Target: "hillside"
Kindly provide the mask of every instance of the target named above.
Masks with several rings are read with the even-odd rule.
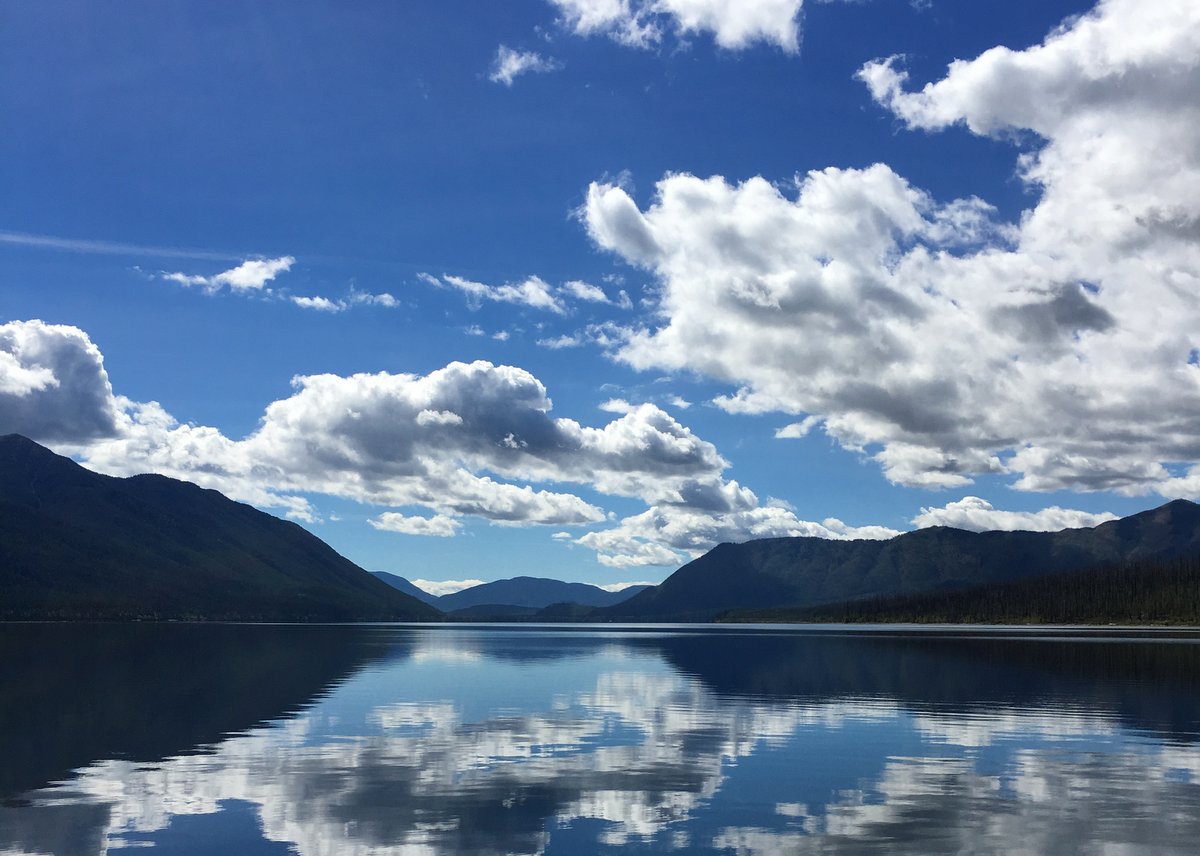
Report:
[[[1200,554],[1200,506],[1180,499],[1156,509],[1087,529],[1069,529],[1056,532],[972,532],[940,527],[908,532],[886,541],[836,541],[813,538],[764,539],[740,544],[723,544],[678,570],[660,585],[602,613],[601,620],[708,620],[727,610],[787,607],[805,608],[848,601],[942,591],[1030,578],[1046,574],[1141,560]]]
[[[20,435],[0,436],[0,619],[183,619],[295,621],[318,620],[422,620],[439,618],[437,611],[377,580],[298,525],[277,518],[192,484],[155,475],[114,478],[94,473]]]
[[[1147,624],[1200,625],[1200,555],[1172,559],[1148,560],[1121,565],[1057,573],[1028,579],[945,592],[855,601],[818,607],[731,611],[718,617],[719,622],[934,623],[1099,625],[1106,624],[1142,625]]]
[[[573,603],[585,606],[603,607],[619,604],[641,591],[643,587],[636,587],[616,592],[609,592],[594,585],[525,576],[487,583],[439,597],[438,606],[446,612],[472,607],[495,605],[541,608],[560,603]]]

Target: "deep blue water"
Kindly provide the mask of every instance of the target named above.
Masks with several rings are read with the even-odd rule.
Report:
[[[458,854],[719,853],[752,856],[804,853],[1194,853],[1200,841],[1200,636],[1166,633],[852,630],[839,628],[368,626],[0,625],[0,854]]]

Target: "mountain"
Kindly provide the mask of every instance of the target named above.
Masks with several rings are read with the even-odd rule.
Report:
[[[387,572],[379,571],[372,571],[371,574],[388,585],[413,597],[428,605],[438,608],[439,596],[428,593],[405,578],[401,576]]]
[[[813,607],[737,610],[719,615],[717,621],[740,623],[854,623],[1124,625],[1166,624],[1179,626],[1200,624],[1200,555],[1162,559],[1147,559],[1120,565],[1054,573],[1023,579],[947,591],[869,599]]]
[[[553,605],[574,604],[591,608],[616,605],[650,587],[644,585],[632,586],[617,592],[610,592],[590,584],[565,582],[553,579],[524,576],[481,584],[447,595],[437,596],[427,593],[403,577],[386,572],[376,571],[373,575],[397,589],[405,592],[455,617],[465,620],[500,620],[531,617],[537,610]]]
[[[521,576],[515,578],[486,583],[440,597],[437,606],[446,612],[473,607],[500,605],[509,606],[540,608],[559,603],[574,603],[579,605],[600,607],[616,605],[628,599],[647,587],[632,587],[616,592],[609,592],[591,584],[566,582],[552,579]]]
[[[1090,567],[1200,553],[1200,505],[1178,499],[1162,507],[1087,529],[1069,529],[1056,532],[975,532],[939,527],[905,533],[886,541],[838,541],[807,537],[766,539],[737,544],[722,544],[678,570],[661,584],[601,613],[601,620],[708,620],[727,610],[817,606],[856,600],[956,589]]]
[[[134,618],[279,621],[428,620],[440,618],[433,608],[380,582],[301,527],[195,485],[157,475],[114,478],[94,473],[22,436],[0,436],[0,619],[125,619]]]

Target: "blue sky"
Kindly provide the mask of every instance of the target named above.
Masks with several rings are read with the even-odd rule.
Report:
[[[1188,2],[950,2],[750,0],[534,0],[502,3],[155,2],[109,8],[81,2],[10,3],[0,10],[0,158],[0,399],[0,430],[24,432],[106,473],[157,471],[197,481],[301,522],[361,566],[428,580],[494,579],[524,573],[600,583],[658,579],[717,541],[790,534],[873,538],[935,522],[983,528],[1082,526],[1200,492],[1196,345],[1198,250],[1197,14]]]

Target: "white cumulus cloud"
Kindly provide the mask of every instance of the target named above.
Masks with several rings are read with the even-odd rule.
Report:
[[[79,328],[33,320],[12,322],[0,325],[0,434],[19,433],[44,441],[88,440],[114,435],[119,431],[120,405],[113,393],[100,351]]]
[[[910,127],[932,132],[953,124],[1021,146],[1018,176],[1035,195],[1017,222],[1000,222],[986,200],[938,200],[881,163],[862,169],[814,169],[785,190],[759,177],[734,184],[724,178],[669,174],[645,207],[615,184],[592,184],[582,213],[596,243],[658,279],[657,320],[612,332],[610,350],[635,368],[698,371],[733,387],[716,402],[731,412],[775,412],[818,419],[833,440],[876,460],[894,483],[928,487],[960,487],[983,473],[1010,473],[1018,490],[1084,489],[1194,497],[1200,490],[1200,334],[1200,31],[1200,5],[1182,0],[1108,0],[1023,52],[999,47],[952,65],[942,79],[914,89],[895,59],[870,63],[860,72],[872,95]]]
[[[755,493],[723,475],[729,464],[713,446],[656,405],[622,403],[612,421],[596,427],[549,415],[552,405],[543,383],[524,369],[485,362],[453,363],[426,375],[398,374],[313,375],[294,378],[292,394],[267,406],[254,433],[236,440],[209,426],[181,423],[156,402],[134,402],[113,394],[99,350],[81,330],[33,321],[0,326],[0,379],[0,388],[17,390],[0,396],[0,430],[20,432],[77,456],[90,467],[116,476],[153,471],[220,490],[229,496],[309,521],[317,517],[307,494],[334,496],[384,508],[423,508],[424,516],[386,510],[371,521],[376,528],[416,534],[449,536],[457,531],[462,516],[474,516],[500,525],[609,526],[568,541],[596,550],[602,563],[616,567],[677,564],[721,541],[789,534],[812,534],[824,537],[882,537],[892,530],[848,527],[838,521],[807,523],[774,502],[762,507]],[[648,510],[611,525],[609,514],[561,485],[583,485],[603,495],[641,500]],[[30,384],[30,370],[50,371]]]
[[[0,352],[0,395],[23,396],[35,391],[39,391],[59,384],[52,369],[37,364],[29,365],[23,363],[19,355],[8,351]]]
[[[773,505],[760,505],[753,493],[731,481],[727,503],[658,504],[639,514],[624,518],[617,526],[584,534],[574,542],[596,551],[600,563],[613,568],[648,566],[674,566],[701,555],[719,543],[778,537],[813,537],[842,540],[892,538],[901,532],[880,526],[853,527],[833,517],[821,522],[802,521],[789,509]]]
[[[606,412],[617,413],[628,413],[634,409],[634,405],[624,399],[618,398],[615,398],[604,401],[598,405],[598,409]]]
[[[1090,528],[1111,520],[1117,519],[1117,515],[1107,512],[1093,513],[1053,506],[1034,512],[1016,512],[997,509],[989,502],[979,497],[968,496],[958,501],[951,502],[942,507],[924,507],[912,523],[919,528],[943,526],[980,532],[993,530],[1014,531],[1057,531],[1070,528]]]
[[[243,261],[240,265],[210,276],[185,274],[180,272],[164,272],[159,275],[162,279],[186,286],[199,286],[210,292],[214,292],[227,285],[233,292],[249,292],[261,290],[269,282],[273,280],[281,273],[287,272],[295,264],[295,258],[290,255],[271,259],[254,259]]]
[[[371,526],[378,530],[414,535],[442,537],[453,537],[463,525],[450,516],[440,514],[430,517],[408,516],[395,512],[386,512],[368,521]]]
[[[581,36],[606,35],[627,46],[646,48],[659,44],[667,31],[681,37],[708,33],[721,48],[739,50],[759,42],[773,44],[790,54],[799,50],[801,0],[549,0],[558,10],[562,26]]]

